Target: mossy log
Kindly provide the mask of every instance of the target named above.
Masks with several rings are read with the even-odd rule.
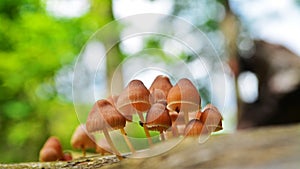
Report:
[[[94,156],[76,159],[69,162],[62,162],[40,163],[40,162],[13,164],[0,164],[0,168],[42,168],[46,169],[59,168],[101,168],[109,169],[132,168],[146,169],[151,168],[173,168],[171,169],[184,168],[190,169],[199,168],[253,168],[287,168],[291,169],[300,167],[300,124],[296,125],[259,128],[248,130],[239,131],[233,134],[217,135],[213,136],[205,143],[199,144],[197,139],[188,138],[184,140],[175,147],[167,152],[159,155],[147,158],[126,158],[120,162],[115,156],[108,156],[104,157],[98,156]],[[160,146],[166,146],[163,144],[173,144],[172,140],[159,145],[153,148],[153,151],[158,151]]]

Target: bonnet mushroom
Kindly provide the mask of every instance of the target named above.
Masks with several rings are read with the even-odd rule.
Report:
[[[127,136],[127,134],[124,129],[125,128],[121,128],[120,131],[121,132],[126,143],[130,149],[132,153],[135,153],[135,150],[133,146],[129,140]],[[106,100],[109,102],[116,108],[117,111],[116,104],[119,97],[118,95],[112,95]],[[131,123],[132,119],[132,115],[127,115],[129,116],[125,116],[126,120],[130,121]]]
[[[169,115],[169,113],[164,104],[158,103],[154,103],[156,104],[153,104],[148,112],[146,117],[146,121],[145,125],[147,126],[149,130],[159,131],[160,133],[161,140],[165,140],[163,131],[164,132],[165,131],[172,125],[171,118]]]
[[[88,118],[87,116],[86,128],[89,133],[98,132],[102,131],[103,132],[106,139],[112,150],[117,156],[119,159],[123,159],[119,151],[115,147],[111,138],[108,131],[110,129],[114,129],[114,130],[118,129],[122,129],[124,128],[126,123],[126,119],[117,111],[113,105],[106,100],[102,99],[104,100],[98,100],[94,105],[89,113]]]
[[[160,75],[156,77],[152,83],[149,89],[151,95],[152,103],[157,103],[159,102],[165,104],[167,101],[167,96],[169,91],[172,87],[172,83],[171,85],[169,78],[166,76]]]
[[[199,111],[201,103],[201,99],[199,94],[196,88],[190,80],[186,78],[181,78],[177,83],[177,84],[170,89],[167,98],[167,103],[168,103],[167,107],[169,111],[183,112],[184,114],[185,123],[186,125],[189,121],[188,113]]]
[[[58,138],[53,136],[52,136],[47,139],[47,140],[44,144],[41,150],[40,151],[39,156],[39,160],[42,162],[46,162],[62,160],[64,156],[63,153],[61,144]]]
[[[145,121],[143,114],[143,113],[148,111],[151,105],[150,102],[150,94],[149,90],[145,87],[142,81],[138,80],[133,80],[129,82],[129,83],[122,93],[119,96],[116,106],[119,112],[129,121],[131,120],[127,118],[130,117],[134,114],[137,113],[142,123],[146,122]],[[144,125],[143,125],[144,131],[148,140],[149,145],[151,146],[153,145],[151,137],[149,132],[146,126]]]
[[[209,132],[214,132],[219,131],[223,129],[222,124],[223,117],[222,116],[218,109],[213,105],[211,104],[209,104],[205,106],[200,118],[201,122],[206,126]]]
[[[187,124],[185,129],[184,131],[184,135],[189,136],[190,136],[194,137],[199,136],[203,133],[203,134],[207,134],[207,132],[206,128],[205,128],[203,123],[198,119],[193,119],[191,120],[190,120],[188,124]]]
[[[71,144],[73,148],[77,149],[81,149],[84,157],[86,156],[86,149],[90,149],[88,148],[95,149],[96,147],[96,145],[94,141],[95,140],[93,136],[88,134],[86,130],[86,128],[84,124],[80,125],[79,125],[74,132],[71,139]]]

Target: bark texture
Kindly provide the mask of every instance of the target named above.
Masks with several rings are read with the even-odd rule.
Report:
[[[256,168],[272,168],[270,169],[282,168],[297,169],[300,165],[300,124],[295,125],[270,127],[266,127],[239,131],[233,134],[219,135],[212,136],[206,143],[199,144],[197,139],[187,138],[175,147],[167,152],[150,158],[126,158],[120,162],[118,159],[113,156],[101,157],[96,156],[77,159],[70,162],[34,163],[8,164],[0,164],[0,168],[42,168],[46,169],[59,168],[103,168],[108,169],[137,168],[141,169],[158,168],[164,168],[180,169],[184,168],[188,169],[201,168],[235,168],[239,169]],[[153,151],[159,151],[161,146],[166,146],[163,144],[172,144],[172,142],[176,140],[170,140],[153,148]]]

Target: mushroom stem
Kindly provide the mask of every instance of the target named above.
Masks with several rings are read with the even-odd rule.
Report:
[[[116,148],[113,143],[111,138],[106,127],[104,127],[103,130],[104,135],[113,152],[114,152],[119,160],[122,160],[123,158],[120,153]]]
[[[189,117],[188,112],[184,112],[184,116],[185,124],[186,126],[189,122]]]
[[[172,122],[172,133],[174,137],[178,137],[178,130],[176,122],[174,122],[176,121]]]
[[[142,121],[144,125],[143,124],[144,131],[148,140],[149,145],[150,147],[153,146],[153,143],[148,129],[146,125],[145,124],[145,120],[142,113],[137,113],[141,121]]]
[[[86,155],[86,151],[84,146],[82,145],[81,144],[81,148],[83,155],[84,158]]]
[[[127,134],[124,129],[125,128],[121,128],[120,130],[125,140],[125,141],[132,153],[135,153],[136,152],[133,146],[129,140],[127,136]]]
[[[161,129],[160,134],[161,141],[165,141],[165,137],[163,131]]]

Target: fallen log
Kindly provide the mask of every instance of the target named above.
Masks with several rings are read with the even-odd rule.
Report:
[[[173,148],[167,152],[148,158],[126,158],[120,162],[115,156],[107,156],[103,157],[99,156],[92,156],[83,158],[75,159],[69,162],[51,162],[43,163],[39,162],[12,164],[0,164],[0,168],[37,168],[41,169],[64,168],[103,168],[108,169],[131,168],[147,169],[150,168],[167,168],[178,169],[185,168],[189,169],[200,168],[244,168],[287,168],[291,169],[300,167],[300,124],[295,125],[257,128],[248,130],[243,130],[232,134],[214,135],[207,142],[199,144],[198,139],[190,138],[186,138]],[[160,151],[160,146],[166,146],[166,144],[174,144],[174,140],[170,140],[153,147],[150,153],[158,153],[154,151]]]

